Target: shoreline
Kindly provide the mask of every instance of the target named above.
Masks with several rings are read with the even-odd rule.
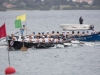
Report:
[[[61,9],[56,10],[52,9],[48,10],[31,10],[25,9],[27,10],[23,9],[25,10],[21,9],[23,10],[12,9],[8,9],[4,11],[1,11],[0,9],[0,12],[11,11],[62,11]],[[100,9],[67,9],[63,10],[63,12],[64,11],[69,10],[100,10]]]
[[[100,9],[67,9],[65,10],[12,10],[0,11],[0,12],[13,11],[60,11],[73,10],[100,10]]]

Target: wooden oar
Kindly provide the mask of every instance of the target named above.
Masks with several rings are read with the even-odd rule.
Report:
[[[27,49],[24,45],[24,40],[23,42],[23,47],[19,50],[23,51],[27,51]]]
[[[16,34],[20,32],[21,31],[14,33]]]

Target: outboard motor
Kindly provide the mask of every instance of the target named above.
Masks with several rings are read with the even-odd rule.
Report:
[[[90,30],[94,30],[94,25],[90,25]]]

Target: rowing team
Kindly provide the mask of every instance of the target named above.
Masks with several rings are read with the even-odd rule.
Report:
[[[36,35],[34,31],[33,34],[32,34],[25,36],[21,35],[23,36],[16,36],[15,38],[14,34],[11,34],[11,36],[9,36],[9,39],[15,41],[20,41],[31,42],[35,43],[44,42],[68,42],[72,40],[72,38],[70,37],[77,36],[82,36],[89,35],[87,31],[87,34],[83,33],[81,34],[78,30],[77,35],[76,33],[75,35],[73,30],[71,34],[70,35],[69,31],[65,32],[63,31],[61,34],[57,31],[56,35],[54,31],[52,31],[51,35],[48,30],[46,34],[43,33],[45,32],[39,33]],[[67,39],[67,40],[66,41],[66,39]],[[74,40],[75,40],[75,39],[74,38]]]
[[[63,34],[60,34],[58,31],[57,34],[54,34],[54,31],[52,31],[52,35],[51,33],[50,35],[48,31],[47,34],[41,33],[43,34],[39,33],[36,35],[34,31],[33,34],[32,34],[25,36],[21,35],[23,36],[15,36],[14,34],[10,34],[12,35],[7,37],[10,37],[8,39],[15,41],[19,41],[30,42],[37,43],[41,42],[45,43],[52,42],[56,43],[59,42],[70,42],[70,38],[69,40],[66,40],[66,34],[65,36],[63,31]]]

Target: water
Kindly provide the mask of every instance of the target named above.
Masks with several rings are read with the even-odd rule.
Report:
[[[34,50],[30,49],[29,48],[27,52],[17,51],[10,51],[10,55],[11,65],[12,66],[16,69],[17,72],[14,74],[12,75],[100,75],[100,42],[94,42],[93,46],[92,44],[88,45],[76,47],[62,48],[56,48],[58,49],[53,48],[49,49],[40,49]],[[100,23],[100,10],[66,10],[64,11],[14,11],[0,12],[0,27],[5,21],[7,32],[7,34],[15,33],[15,32],[19,31],[19,29],[15,29],[14,24],[14,22],[16,18],[16,16],[24,14],[26,14],[27,18],[26,23],[28,30],[28,34],[32,33],[34,30],[36,33],[41,32],[52,31],[52,30],[61,32],[63,30],[60,28],[60,24],[65,24],[63,23],[72,24],[76,24],[80,22],[78,20],[80,16],[82,16],[84,20],[84,23],[87,24],[95,25],[95,30],[100,31],[99,25]],[[9,66],[8,65],[7,51],[5,46],[1,47],[0,48],[0,75],[5,75],[4,72],[5,68]],[[22,22],[22,24],[25,24],[25,22]]]

